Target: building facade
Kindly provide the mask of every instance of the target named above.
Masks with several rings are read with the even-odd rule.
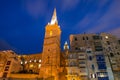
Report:
[[[57,20],[56,9],[54,9],[53,15],[50,23],[47,24],[45,28],[45,34],[43,48],[43,52],[41,53],[32,54],[28,55],[18,55],[14,52],[10,50],[6,51],[1,51],[0,54],[0,80],[120,80],[120,39],[119,39],[112,35],[107,33],[93,34],[71,34],[70,37],[70,49],[67,42],[65,42],[63,51],[62,52],[60,47],[61,43],[60,44],[61,37],[61,30]]]

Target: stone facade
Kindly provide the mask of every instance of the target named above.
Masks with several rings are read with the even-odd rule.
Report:
[[[0,80],[119,80],[120,78],[120,51],[120,39],[119,39],[112,35],[107,33],[93,34],[71,34],[70,37],[70,50],[67,42],[65,42],[63,51],[62,52],[60,46],[61,34],[61,30],[57,20],[56,9],[55,9],[50,23],[47,24],[45,28],[45,34],[43,48],[43,52],[41,53],[32,54],[28,55],[18,55],[14,52],[10,50],[0,52]]]

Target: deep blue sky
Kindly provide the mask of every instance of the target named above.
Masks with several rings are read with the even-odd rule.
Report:
[[[4,50],[11,49],[15,51],[17,53],[23,54],[38,53],[42,51],[43,42],[45,27],[48,22],[50,22],[53,12],[54,7],[56,7],[57,11],[58,22],[61,28],[62,32],[61,40],[63,46],[64,42],[69,40],[69,35],[72,34],[77,34],[86,32],[87,33],[92,33],[107,32],[112,33],[120,37],[120,0],[0,0],[0,50]]]

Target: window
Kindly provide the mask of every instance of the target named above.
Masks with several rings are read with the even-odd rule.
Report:
[[[11,61],[7,61],[7,65],[10,65]]]
[[[91,64],[93,65],[91,66],[93,71],[95,68],[93,64]]]
[[[79,50],[78,46],[77,48],[76,46],[75,50]]]
[[[7,77],[7,72],[4,72],[3,77]]]
[[[51,32],[53,31],[50,31],[50,35],[51,37],[53,33]]]
[[[83,61],[79,62],[79,64],[86,64],[84,63],[86,62]]]
[[[99,70],[104,69],[106,69],[106,63],[104,62],[97,62],[98,66],[98,68]]]
[[[86,40],[88,40],[88,37],[86,37]]]
[[[91,74],[91,78],[96,78],[96,74]]]
[[[31,65],[28,67],[33,68],[34,67],[33,64],[29,64]]]
[[[94,36],[93,37],[94,40],[98,40],[102,38],[101,37],[96,35]]]
[[[105,59],[103,55],[96,55],[96,58],[98,62],[103,61],[105,61]]]
[[[108,47],[109,51],[112,51],[111,47]]]
[[[70,66],[76,66],[76,64],[73,60],[70,64]]]
[[[89,56],[89,60],[92,60],[92,56]]]
[[[91,53],[93,51],[87,51],[87,53]]]
[[[117,53],[119,56],[120,54],[119,52],[118,52]]]
[[[84,40],[85,40],[84,36],[83,39]]]
[[[114,57],[113,53],[110,53],[110,56],[113,57]]]
[[[102,51],[103,50],[102,46],[95,46],[95,51]]]
[[[109,46],[110,44],[110,42],[108,41],[106,41]]]
[[[107,77],[108,76],[107,72],[97,72],[98,77]]]
[[[120,40],[118,40],[119,45],[120,44]]]
[[[75,37],[74,40],[77,41],[77,37]]]
[[[4,71],[8,71],[9,70],[9,66],[6,66]]]
[[[118,49],[116,45],[115,49]]]
[[[108,76],[107,72],[97,72],[98,80],[109,80],[108,77]]]

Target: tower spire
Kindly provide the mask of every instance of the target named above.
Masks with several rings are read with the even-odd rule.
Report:
[[[50,23],[51,25],[59,22],[57,20],[56,8],[54,8],[54,10],[52,18]]]

